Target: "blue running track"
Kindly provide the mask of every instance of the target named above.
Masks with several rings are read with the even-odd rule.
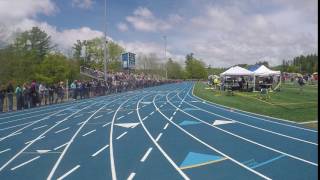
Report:
[[[184,82],[159,86],[150,88],[50,106],[0,115],[0,180],[22,180],[69,179],[73,180],[144,179],[148,180],[189,179],[209,180],[216,179],[236,180],[261,179],[274,179],[307,180],[318,179],[318,132],[287,121],[240,111],[208,102],[192,95],[194,82]]]

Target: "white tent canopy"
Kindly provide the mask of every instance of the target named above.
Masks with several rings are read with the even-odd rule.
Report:
[[[254,74],[254,73],[248,70],[238,66],[234,66],[236,67],[232,67],[227,70],[224,72],[219,75],[221,76],[250,76]]]
[[[265,76],[276,75],[280,75],[280,71],[274,71],[267,68],[267,67],[263,65],[262,64],[259,68],[254,71],[253,72],[255,76]]]

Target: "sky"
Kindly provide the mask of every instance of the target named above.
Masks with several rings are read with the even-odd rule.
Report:
[[[59,50],[67,55],[72,55],[72,47],[76,40],[82,40],[103,37],[105,24],[108,38],[124,47],[128,51],[138,54],[146,54],[155,53],[161,59],[165,58],[165,46],[164,35],[167,40],[167,56],[183,63],[186,55],[192,52],[196,58],[200,59],[212,67],[227,67],[241,63],[253,64],[258,61],[267,61],[272,65],[280,65],[283,59],[291,59],[296,56],[318,52],[318,0],[312,0],[186,0],[107,0],[107,19],[104,18],[104,0],[0,0],[0,48],[10,43],[19,32],[31,29],[34,26],[38,26],[49,34]]]

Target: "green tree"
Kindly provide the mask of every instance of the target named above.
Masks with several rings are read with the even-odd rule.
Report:
[[[203,79],[207,78],[207,72],[205,66],[205,64],[200,60],[198,60],[193,57],[193,53],[189,53],[191,54],[187,54],[185,63],[186,65],[186,67],[187,77],[191,79]]]

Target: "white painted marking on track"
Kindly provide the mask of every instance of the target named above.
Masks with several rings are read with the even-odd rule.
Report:
[[[110,146],[108,145],[107,145],[103,147],[93,154],[90,156],[94,157],[98,155],[98,154]]]
[[[2,154],[2,153],[12,150],[10,148],[0,151],[0,154]]]
[[[127,134],[127,131],[121,134],[121,135],[116,138],[118,140],[123,137],[123,136]]]
[[[120,117],[116,119],[119,120],[123,118],[125,116],[120,116]]]
[[[16,135],[22,134],[22,132],[18,132],[14,133],[7,137],[17,136]]]
[[[150,113],[150,115],[154,114],[154,111]]]
[[[109,125],[110,124],[112,123],[110,122],[109,122],[105,124],[101,127],[105,127]]]
[[[28,144],[34,141],[35,141],[36,139],[34,139],[32,140],[24,143],[27,144]],[[45,138],[45,136],[44,136],[42,136],[36,140],[44,139],[42,138]]]
[[[157,137],[155,141],[158,142],[159,139],[161,138],[162,134],[161,132]]]
[[[31,129],[34,130],[40,129],[47,126],[49,125],[45,125]]]
[[[83,116],[83,114],[79,114],[79,115],[73,117],[76,118]]]
[[[57,150],[67,145],[69,143],[65,143],[61,145],[53,149],[56,150]]]
[[[173,113],[173,117],[175,115],[177,111],[176,111]]]
[[[97,130],[94,130],[90,131],[82,135],[84,137],[96,131]]]
[[[76,170],[81,166],[79,165],[76,166],[63,175],[56,180],[62,180]]]
[[[146,152],[142,158],[141,158],[140,162],[144,162],[147,158],[151,152],[153,148],[151,146]]]
[[[137,173],[132,172],[127,179],[128,180],[132,180],[136,174]]]
[[[76,124],[79,125],[80,125],[84,123],[86,121],[82,121],[82,122]]]
[[[106,114],[110,114],[114,112],[115,111],[110,111],[110,112]]]
[[[93,119],[97,119],[103,116],[104,115],[100,115],[96,117]]]
[[[27,161],[16,166],[10,169],[12,170],[12,171],[25,165],[41,157],[39,156],[36,157],[31,159]]]
[[[67,128],[62,129],[55,132],[55,134],[57,134],[66,130],[70,128],[71,127],[67,127]]]
[[[133,111],[132,111],[128,113],[128,115],[133,113]]]
[[[143,121],[149,117],[147,116],[143,118]]]
[[[169,124],[168,122],[164,127],[163,129],[166,130],[164,129],[168,129],[166,128],[170,125]]]

